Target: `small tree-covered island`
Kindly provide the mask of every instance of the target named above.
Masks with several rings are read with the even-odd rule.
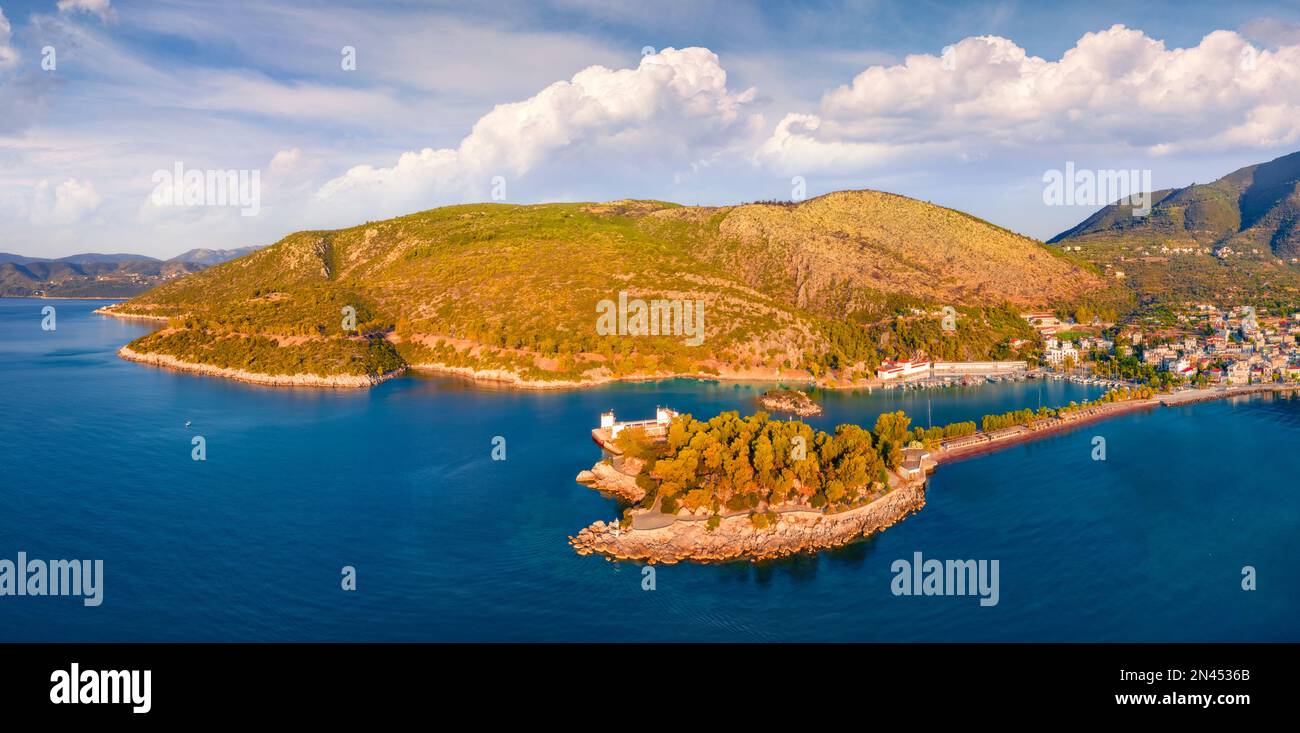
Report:
[[[728,411],[706,421],[660,409],[659,420],[649,424],[610,424],[592,432],[608,456],[577,479],[629,502],[621,518],[609,523],[597,522],[570,539],[579,553],[655,562],[763,559],[838,546],[886,528],[924,505],[925,472],[934,464],[903,412],[881,414],[872,431],[848,423],[827,434],[799,421],[774,420],[762,412],[746,417]]]
[[[757,400],[764,411],[793,414],[802,417],[821,414],[822,408],[805,392],[798,390],[777,387],[767,391]]]

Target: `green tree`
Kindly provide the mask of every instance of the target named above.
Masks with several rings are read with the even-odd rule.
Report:
[[[873,431],[876,436],[879,452],[887,467],[893,469],[902,462],[902,449],[909,439],[908,428],[910,420],[903,411],[898,411],[891,413],[883,413],[878,417]]]

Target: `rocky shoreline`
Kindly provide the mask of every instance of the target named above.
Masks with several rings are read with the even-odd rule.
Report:
[[[165,323],[170,320],[167,316],[155,316],[139,314],[120,313],[115,310],[116,304],[113,305],[103,306],[94,310],[93,313],[116,318],[130,320],[139,320],[159,322]]]
[[[774,524],[762,529],[755,528],[744,513],[723,518],[716,529],[710,531],[704,518],[680,518],[666,526],[650,529],[630,529],[599,520],[568,539],[579,555],[600,554],[610,559],[669,564],[685,561],[696,562],[757,561],[815,552],[842,546],[885,530],[925,506],[925,481],[905,483],[866,505],[834,514],[802,509],[780,512]]]
[[[700,372],[680,373],[669,372],[646,374],[633,374],[621,376],[594,376],[580,380],[570,379],[545,380],[529,379],[521,376],[516,372],[505,369],[483,369],[426,362],[410,364],[412,370],[463,377],[478,382],[531,390],[560,390],[583,389],[618,383],[652,382],[674,379],[686,379],[702,381],[770,383],[775,380],[769,377],[742,373],[708,374]]]
[[[532,380],[524,378],[515,372],[503,369],[476,369],[472,367],[456,367],[443,364],[429,363],[419,363],[409,366],[413,370],[463,377],[478,382],[497,384],[514,388],[545,391],[552,390],[579,389],[597,386],[620,380],[612,378],[594,378],[590,380]]]
[[[224,378],[268,386],[346,389],[368,388],[400,374],[403,370],[396,370],[378,376],[360,375],[338,375],[324,376],[313,374],[272,375],[183,361],[170,355],[137,352],[124,345],[117,353],[122,358],[126,360],[174,370]]]
[[[509,369],[481,369],[437,363],[418,363],[363,384],[356,382],[367,378],[351,375],[295,375],[291,377],[260,374],[239,370],[226,370],[199,364],[191,364],[174,360],[175,364],[158,361],[155,365],[272,386],[311,386],[351,388],[373,386],[406,370],[460,377],[482,384],[538,391],[586,389],[621,382],[646,382],[673,379],[689,379],[705,381],[764,382],[772,381],[770,377],[744,373],[705,374],[701,373],[664,373],[617,376],[595,376],[581,380],[569,379],[546,380],[528,379]],[[117,304],[100,307],[92,312],[97,314],[122,319],[167,323],[171,317],[119,312],[115,309]],[[133,358],[119,352],[125,358],[143,363],[156,363],[144,358]],[[161,355],[142,355],[162,359]],[[846,389],[852,385],[840,385]]]
[[[641,502],[645,497],[645,490],[636,483],[635,473],[629,474],[619,470],[609,461],[599,461],[591,469],[580,472],[576,478],[577,483],[613,496],[626,503],[633,504]],[[640,473],[641,465],[633,465],[627,469]]]

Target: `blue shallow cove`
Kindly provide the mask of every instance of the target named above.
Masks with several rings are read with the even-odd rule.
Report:
[[[548,394],[489,389],[447,378],[402,377],[367,392],[273,389],[166,371],[119,360],[114,350],[151,326],[92,315],[97,302],[0,299],[0,558],[103,559],[106,574],[103,606],[87,609],[75,598],[0,596],[0,640],[629,640],[882,640],[1300,640],[1300,499],[1296,479],[1300,401],[1264,397],[1137,413],[938,469],[924,509],[881,535],[838,551],[762,564],[659,566],[655,592],[642,591],[640,566],[575,555],[565,540],[589,522],[617,516],[615,504],[572,480],[600,456],[588,433],[601,411],[612,408],[626,418],[650,417],[657,403],[706,417],[726,408],[750,412],[763,386],[673,380]],[[1078,385],[1025,382],[928,392],[818,394],[828,411],[811,422],[824,429],[848,420],[870,425],[880,411],[906,408],[916,421],[948,422],[1041,403],[1053,406],[1098,393]],[[919,551],[927,558],[999,560],[1000,603],[984,609],[975,597],[895,597],[890,563]],[[358,590],[340,590],[340,568],[357,568]],[[57,331],[41,331],[41,307],[57,307]],[[194,434],[207,438],[207,461],[189,458]],[[491,461],[492,438],[507,439],[508,461]],[[1257,569],[1258,591],[1241,590],[1242,567]],[[1090,460],[1095,435],[1106,438],[1108,461]]]

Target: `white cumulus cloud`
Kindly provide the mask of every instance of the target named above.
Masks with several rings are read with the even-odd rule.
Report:
[[[391,213],[452,200],[481,199],[497,175],[510,180],[531,175],[552,163],[581,161],[595,170],[622,161],[642,161],[691,167],[736,142],[737,137],[761,124],[761,118],[747,114],[746,107],[756,95],[752,89],[737,94],[726,87],[726,73],[715,54],[704,48],[668,49],[643,57],[636,69],[613,70],[595,65],[575,74],[570,80],[553,83],[528,100],[498,105],[480,119],[457,147],[404,152],[391,167],[357,166],[320,187],[318,200],[382,200],[382,209]]]
[[[956,159],[982,155],[992,148],[1040,150],[1064,146],[1162,155],[1189,150],[1218,150],[1295,144],[1300,138],[1300,44],[1260,50],[1234,31],[1213,31],[1192,48],[1171,48],[1141,32],[1119,25],[1084,36],[1057,61],[1029,55],[1010,39],[992,36],[969,37],[952,46],[946,55],[909,55],[901,65],[868,67],[849,83],[824,93],[817,113],[789,113],[755,153],[755,160],[784,170],[844,169],[888,163],[904,155],[943,154]]]
[[[88,180],[69,179],[52,186],[49,180],[42,180],[35,187],[32,205],[30,209],[30,218],[33,223],[40,226],[56,226],[73,224],[83,220],[97,209],[102,202],[102,198],[95,189],[94,185]]]

